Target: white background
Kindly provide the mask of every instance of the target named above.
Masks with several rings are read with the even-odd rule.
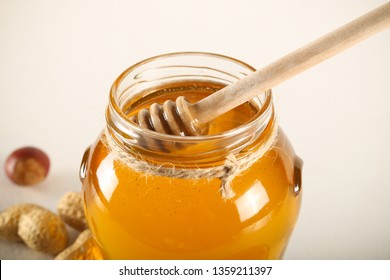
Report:
[[[105,123],[104,113],[110,87],[115,78],[129,66],[150,56],[175,51],[203,51],[220,53],[237,58],[259,68],[385,2],[380,0],[296,1],[232,1],[200,0],[194,1],[152,0],[132,1],[100,1],[0,0],[0,164],[3,165],[7,155],[20,146],[33,145],[43,148],[51,156],[52,166],[48,179],[41,184],[25,188],[16,186],[7,179],[1,165],[0,174],[0,209],[21,202],[36,202],[54,210],[58,200],[66,190],[79,190],[78,169],[83,151],[95,138]],[[288,135],[297,152],[304,160],[304,197],[299,220],[285,255],[285,259],[390,259],[390,146],[390,29],[275,88],[275,101],[281,125]],[[22,244],[10,244],[0,240],[0,259],[51,258],[27,249]]]

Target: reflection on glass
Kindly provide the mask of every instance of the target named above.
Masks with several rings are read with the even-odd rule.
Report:
[[[235,202],[241,222],[243,222],[257,214],[269,201],[268,195],[265,189],[259,180],[256,180],[251,188],[235,201]]]
[[[119,181],[116,175],[114,165],[114,158],[112,154],[109,154],[100,164],[96,172],[97,178],[99,182],[100,189],[104,196],[107,202],[108,201],[109,201],[113,192],[117,186],[119,182]]]

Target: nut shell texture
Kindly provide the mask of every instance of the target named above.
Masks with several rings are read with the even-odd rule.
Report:
[[[82,194],[78,192],[67,192],[59,201],[57,207],[58,213],[65,223],[74,228],[80,231],[82,231],[88,228],[87,222],[85,216],[82,199]]]
[[[28,213],[21,215],[19,223],[18,234],[27,246],[35,250],[51,254],[57,254],[63,250],[67,245],[68,241],[68,237],[65,225],[61,218],[48,210],[44,209],[34,209]]]
[[[55,259],[58,260],[101,260],[102,258],[101,253],[91,234],[91,231],[88,229],[80,233],[78,237],[74,243],[69,247],[60,253]]]
[[[18,234],[19,221],[22,214],[26,214],[34,210],[38,209],[42,210],[45,209],[40,206],[33,204],[17,204],[6,209],[0,213],[0,239],[11,241],[23,241]]]

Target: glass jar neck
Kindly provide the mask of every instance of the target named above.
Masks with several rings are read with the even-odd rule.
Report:
[[[229,153],[237,154],[241,151],[251,149],[262,143],[258,140],[266,137],[274,123],[275,117],[271,91],[263,93],[259,92],[259,96],[250,101],[256,111],[255,116],[248,122],[232,129],[218,134],[197,136],[178,136],[162,134],[142,128],[130,121],[128,114],[129,105],[142,103],[142,100],[147,100],[150,93],[163,88],[167,85],[178,84],[188,81],[196,88],[200,84],[205,83],[225,86],[238,80],[254,71],[252,67],[235,59],[215,54],[190,52],[192,53],[176,53],[159,56],[145,60],[131,67],[119,76],[111,88],[110,98],[106,113],[107,127],[107,137],[111,137],[119,147],[134,156],[140,156],[144,159],[154,161],[179,163],[183,165],[207,165],[224,160]]]

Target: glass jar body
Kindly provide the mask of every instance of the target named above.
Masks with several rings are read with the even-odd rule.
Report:
[[[82,176],[84,200],[87,220],[95,238],[101,249],[105,258],[111,259],[281,259],[298,216],[301,200],[301,172],[302,162],[295,154],[291,145],[281,129],[276,129],[276,139],[271,148],[231,180],[229,184],[232,194],[228,199],[221,194],[221,179],[202,176],[198,178],[180,178],[158,174],[152,174],[135,169],[107,145],[107,138],[115,137],[115,132],[109,133],[112,126],[108,120],[108,130],[100,135],[87,152],[83,160]],[[139,148],[136,144],[125,151],[125,156],[139,158],[157,166],[162,165],[175,168],[195,169],[221,165],[226,155],[234,151],[239,159],[242,150],[253,153],[260,149],[276,125],[275,117],[272,113],[260,133],[256,133],[236,147],[237,139],[244,138],[245,133],[238,133],[234,139],[223,135],[215,141],[224,143],[224,148],[212,146],[211,150],[207,150],[210,145],[207,137],[201,141],[207,151],[191,150],[196,139],[186,148],[187,152],[184,156],[179,151],[185,144],[175,145],[179,150],[160,151],[150,151],[144,147]],[[193,84],[204,82],[204,74],[201,78],[195,81],[191,79]],[[133,133],[130,138],[125,132],[126,139],[138,139]],[[268,105],[273,113],[273,105],[271,101]],[[230,145],[226,146],[226,139],[231,139]]]

